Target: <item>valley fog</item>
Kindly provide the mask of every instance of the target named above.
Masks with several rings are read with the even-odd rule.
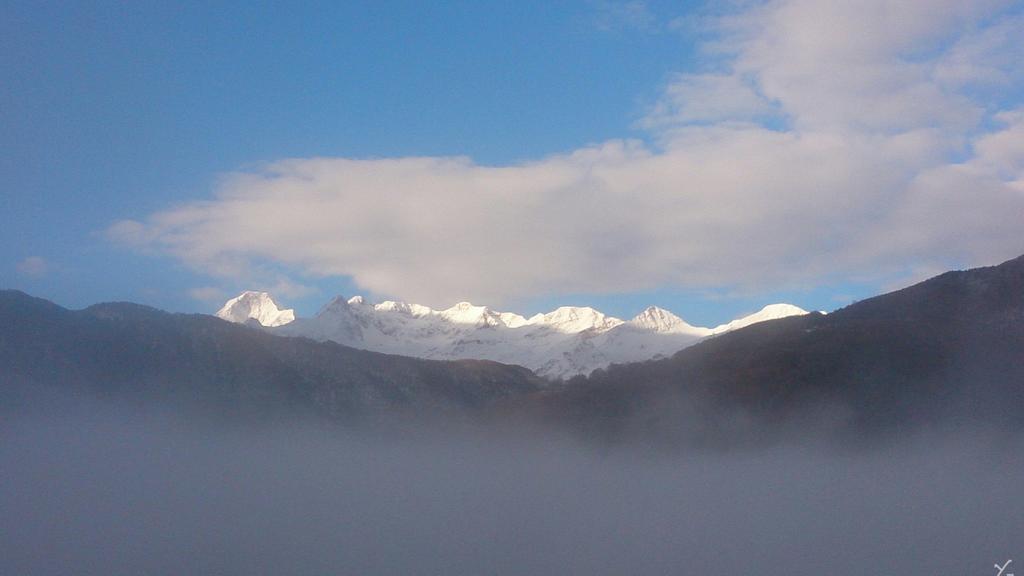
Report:
[[[471,432],[391,435],[365,434],[304,422],[255,427],[211,425],[210,420],[154,415],[120,407],[98,406],[52,415],[7,416],[0,429],[0,574],[610,574],[991,574],[993,563],[1024,556],[1024,486],[1020,443],[982,434],[924,435],[898,445],[851,451],[806,445],[712,453],[647,453],[634,447],[601,448],[540,433],[495,436]]]

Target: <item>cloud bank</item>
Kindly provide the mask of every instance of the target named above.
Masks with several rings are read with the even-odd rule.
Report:
[[[822,2],[793,0],[754,5],[707,22],[706,70],[674,76],[639,125],[651,141],[614,140],[531,162],[507,166],[483,166],[461,157],[372,159],[324,158],[288,159],[224,177],[211,199],[116,223],[106,232],[114,240],[169,255],[212,275],[237,276],[269,264],[309,276],[347,276],[365,290],[442,307],[461,299],[493,303],[546,294],[627,292],[663,288],[777,289],[923,268],[992,263],[1024,252],[1024,46],[1024,17],[1014,7],[996,2]]]
[[[16,270],[19,275],[25,276],[31,278],[39,278],[44,276],[50,271],[50,263],[45,259],[38,256],[29,256],[20,261],[16,265]]]
[[[413,438],[384,438],[344,433],[308,423],[251,428],[141,415],[138,410],[90,406],[67,416],[6,417],[0,447],[0,573],[40,576],[135,574],[437,575],[442,574],[618,575],[677,574],[729,575],[995,574],[991,564],[1018,557],[1023,520],[1016,504],[1024,495],[1019,444],[974,440],[959,429],[956,440],[930,437],[919,443],[852,455],[800,446],[726,454],[651,454],[614,450],[599,454],[571,443],[518,430],[518,439],[420,434]]]

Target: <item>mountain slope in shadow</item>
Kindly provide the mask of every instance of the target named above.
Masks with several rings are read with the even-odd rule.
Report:
[[[766,322],[708,340],[664,360],[616,366],[570,382],[562,389],[541,391],[516,408],[551,424],[567,425],[589,436],[601,438],[656,437],[676,443],[723,444],[769,440],[786,434],[809,435],[824,433],[866,438],[916,430],[923,426],[985,426],[1017,430],[1024,421],[1024,255],[998,266],[946,273],[905,289],[859,302],[827,315],[818,313]]]
[[[45,390],[55,397],[72,394],[178,407],[185,406],[219,413],[270,417],[291,412],[311,412],[340,420],[382,410],[439,410],[466,411],[481,408],[506,395],[520,395],[536,390],[543,382],[524,368],[483,361],[429,361],[368,352],[307,339],[280,337],[204,315],[171,314],[137,304],[108,302],[74,312],[17,291],[0,291],[0,391],[12,405]]]
[[[827,315],[815,313],[760,323],[704,341],[663,360],[615,366],[551,386],[525,368],[486,361],[430,361],[363,351],[332,343],[277,336],[209,316],[172,314],[130,303],[101,304],[75,312],[16,291],[0,291],[0,397],[8,409],[16,409],[43,390],[54,398],[82,395],[177,408],[187,406],[216,414],[271,418],[306,412],[344,422],[375,414],[462,414],[489,425],[511,425],[514,431],[540,425],[601,442],[637,439],[676,446],[721,446],[772,441],[792,435],[801,438],[834,437],[868,440],[931,427],[1021,430],[1024,423],[1024,256],[997,266],[944,274],[908,288],[866,300]]]

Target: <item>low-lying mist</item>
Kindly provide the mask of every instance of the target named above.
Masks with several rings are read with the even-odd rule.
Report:
[[[144,415],[122,407],[95,406],[62,414],[6,416],[0,433],[0,574],[245,574],[544,574],[839,574],[991,575],[994,563],[1024,555],[1024,464],[1018,442],[993,442],[990,435],[925,435],[898,445],[851,451],[810,444],[714,453],[669,454],[624,446],[604,449],[536,431],[497,436],[470,432],[383,435],[358,433],[324,425],[296,422],[271,426],[218,426],[177,416]]]

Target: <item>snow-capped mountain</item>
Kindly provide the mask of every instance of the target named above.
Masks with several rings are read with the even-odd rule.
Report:
[[[629,321],[611,317],[589,307],[561,307],[549,313],[525,317],[463,302],[441,311],[420,305],[391,301],[372,304],[357,296],[347,300],[340,296],[333,299],[312,318],[294,318],[290,310],[280,311],[266,293],[247,292],[228,302],[217,316],[235,322],[245,322],[251,317],[278,334],[333,341],[352,347],[387,353],[433,359],[485,359],[525,366],[547,378],[566,378],[617,363],[640,361],[672,354],[706,337],[762,321],[807,312],[795,306],[784,304],[771,305],[754,314],[714,328],[692,326],[667,310],[651,306]]]
[[[632,319],[629,323],[638,328],[663,334],[689,334],[699,336],[706,336],[712,333],[710,329],[692,326],[676,315],[668,311],[652,305]]]
[[[712,330],[713,335],[739,329],[760,322],[798,315],[808,314],[806,311],[794,305],[781,303],[766,306],[756,313],[737,319],[725,324],[720,325]]]
[[[243,323],[252,318],[265,327],[275,327],[290,323],[296,318],[292,309],[280,310],[269,294],[265,292],[246,291],[227,302],[215,315],[230,322]]]

